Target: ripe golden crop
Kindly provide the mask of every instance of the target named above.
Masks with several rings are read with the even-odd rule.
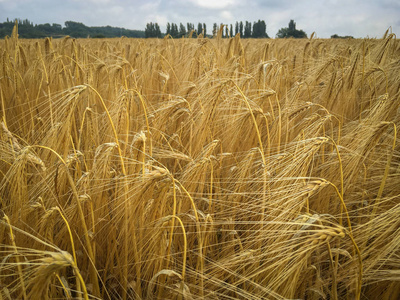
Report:
[[[0,299],[345,299],[395,299],[400,289],[400,231],[400,147],[396,137],[400,123],[400,44],[393,34],[386,33],[383,39],[345,40],[308,39],[304,40],[230,39],[101,39],[20,40],[15,31],[11,38],[0,41],[1,126],[0,131],[0,274]]]

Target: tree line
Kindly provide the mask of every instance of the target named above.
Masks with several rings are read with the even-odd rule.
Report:
[[[11,21],[7,18],[6,22],[0,23],[0,39],[6,36],[10,36],[16,21],[18,24],[18,33],[21,38],[31,38],[60,37],[68,35],[77,38],[108,38],[125,36],[135,38],[161,38],[167,35],[171,36],[172,38],[191,37],[195,38],[201,34],[205,37],[215,37],[222,28],[222,38],[234,37],[236,34],[240,34],[241,38],[268,38],[266,22],[262,19],[252,23],[248,21],[238,21],[234,24],[220,24],[214,23],[211,31],[208,31],[205,23],[198,23],[196,27],[194,23],[178,24],[168,22],[166,26],[166,32],[162,33],[159,24],[151,22],[146,24],[145,30],[133,30],[117,27],[106,26],[90,27],[78,22],[70,21],[65,21],[64,26],[55,23],[51,24],[47,23],[43,24],[34,24],[27,19],[23,20],[18,19]],[[277,38],[307,38],[307,34],[302,30],[296,29],[296,24],[294,20],[290,20],[288,27],[280,28],[276,35]],[[354,38],[351,36],[341,36],[334,34],[330,38]]]
[[[222,37],[225,38],[232,37],[240,33],[241,38],[269,38],[269,37],[266,31],[267,28],[265,20],[258,20],[257,22],[241,21],[237,21],[234,26],[231,24],[220,24],[214,23],[212,31],[210,35],[207,35],[206,23],[198,23],[197,27],[192,23],[188,23],[185,25],[182,23],[179,24],[167,22],[165,35],[168,35],[174,38],[187,37],[192,37],[194,38],[201,34],[205,37],[216,37],[220,29],[222,29]],[[281,28],[276,35],[277,38],[307,38],[307,34],[302,30],[296,29],[296,23],[291,19],[287,27]],[[162,37],[163,35],[158,24],[156,23],[147,23],[145,30],[145,37],[154,38]]]
[[[290,37],[299,38],[307,38],[307,34],[302,30],[297,30],[296,27],[296,22],[295,24],[294,20],[290,20],[288,27],[284,28],[281,28],[278,32],[276,36],[279,38],[286,38]]]
[[[197,27],[195,27],[194,23],[187,23],[186,26],[180,22],[179,26],[179,28],[177,24],[168,22],[166,26],[166,35],[169,35],[174,38],[178,38],[183,36],[186,37],[191,37],[195,38],[199,35],[202,34],[203,36],[207,36],[207,27],[205,23],[198,23]]]
[[[88,37],[97,38],[108,38],[126,36],[126,37],[141,38],[145,38],[145,32],[140,30],[131,30],[123,28],[107,26],[101,27],[90,27],[78,22],[70,21],[66,21],[63,28],[61,24],[52,23],[54,24],[47,23],[43,24],[34,24],[27,19],[23,20],[17,19],[12,21],[7,18],[7,22],[0,23],[0,38],[4,38],[6,35],[10,36],[16,20],[18,24],[18,33],[20,38],[33,38],[56,37],[60,37],[68,35],[75,38],[84,38]]]
[[[196,28],[194,23],[186,23],[186,26],[182,23],[179,24],[167,22],[165,35],[169,35],[173,38],[187,37],[191,37],[195,38],[201,34],[205,37],[209,37],[216,36],[221,27],[222,29],[222,37],[224,38],[231,37],[239,33],[242,38],[270,38],[266,32],[266,24],[264,20],[259,20],[256,22],[252,23],[248,21],[244,21],[236,22],[234,30],[232,24],[220,24],[214,23],[211,35],[208,35],[207,27],[205,23],[198,23]],[[145,37],[152,38],[156,38],[162,36],[158,23],[151,23],[147,23],[145,30]]]

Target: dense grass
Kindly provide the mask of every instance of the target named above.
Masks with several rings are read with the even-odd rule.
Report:
[[[400,44],[393,34],[386,33],[383,39],[347,40],[272,40],[208,39],[150,40],[120,39],[98,40],[65,38],[60,40],[19,40],[15,31],[12,37],[0,42],[1,56],[0,205],[2,217],[0,225],[0,299],[394,299],[400,294],[400,147],[396,136],[400,123]]]

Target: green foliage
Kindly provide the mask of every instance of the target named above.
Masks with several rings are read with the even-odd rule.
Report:
[[[18,23],[18,33],[20,38],[30,38],[59,37],[68,35],[75,38],[97,37],[95,38],[103,37],[108,38],[125,36],[130,37],[143,38],[145,35],[144,31],[136,30],[130,30],[122,28],[108,26],[102,27],[88,27],[82,23],[71,21],[65,21],[65,27],[63,28],[61,24],[55,24],[57,23],[50,24],[48,23],[35,25],[27,19],[23,20],[17,19]],[[7,21],[0,24],[0,38],[4,38],[6,35],[11,36],[14,25],[14,21],[7,20]]]
[[[252,37],[255,38],[269,38],[268,34],[266,32],[266,24],[264,20],[258,20],[258,22],[254,22],[253,29]]]
[[[153,23],[151,22],[146,24],[145,33],[145,37],[148,38],[161,38],[162,34],[161,33],[160,27],[159,27],[158,23]]]
[[[335,39],[352,39],[355,37],[351,36],[340,36],[337,34],[335,34],[330,36],[332,37],[330,38]]]
[[[240,21],[239,26],[239,32],[241,37],[243,37],[243,29],[244,25],[243,27],[243,23],[244,22]]]
[[[218,32],[218,27],[217,23],[214,23],[213,26],[213,36],[216,36]]]
[[[296,27],[296,22],[295,24],[294,20],[290,20],[288,27],[283,28],[279,29],[278,33],[276,35],[277,38],[287,38],[291,37],[296,38],[307,38],[307,34],[302,30],[297,30]]]
[[[266,32],[266,22],[263,20],[259,20],[253,24],[249,21],[245,21],[245,23],[236,21],[235,25],[231,24],[225,24],[221,23],[218,27],[218,23],[214,23],[213,26],[212,35],[215,37],[217,34],[219,29],[224,26],[222,33],[222,37],[227,38],[232,37],[239,33],[242,38],[270,38]],[[167,22],[166,27],[166,34],[168,34],[174,38],[179,38],[183,36],[189,36],[192,31],[193,31],[192,37],[195,38],[198,34],[203,33],[206,38],[207,35],[206,24],[198,22],[197,29],[196,31],[193,23],[187,23],[186,28],[181,22],[178,30],[177,24]]]
[[[42,38],[48,36],[53,36],[57,35],[60,31],[60,26],[62,25],[56,24],[51,25],[47,23],[39,25],[35,25],[28,20],[27,19],[23,20],[17,19],[18,25],[18,33],[20,38]],[[10,21],[8,18],[7,21],[3,23],[0,23],[0,38],[4,38],[6,35],[11,36],[12,31],[16,21]]]
[[[177,24],[173,23],[172,22],[171,29],[171,33],[170,33],[173,38],[177,38],[179,35],[179,33]]]
[[[82,23],[70,21],[66,21],[64,31],[66,35],[73,36],[78,38],[82,38],[90,36],[90,31],[88,27]]]
[[[92,37],[94,38],[103,38],[107,37],[103,34],[97,34]]]
[[[168,22],[166,26],[166,35],[170,35],[173,38],[177,38],[186,37],[193,31],[192,37],[194,38],[197,37],[198,32],[199,34],[203,32],[206,33],[206,25],[198,22],[197,31],[195,29],[195,25],[192,23],[187,23],[186,26],[182,23],[179,24],[179,30],[177,24]]]
[[[197,37],[197,32],[195,31],[195,27],[193,23],[187,23],[187,35],[188,35],[193,31],[192,37],[194,38]]]
[[[186,36],[186,30],[185,26],[181,23],[180,22],[179,31],[179,35],[180,37],[185,36]]]
[[[94,36],[95,35],[103,35],[107,38],[117,37],[126,36],[124,37],[138,38],[142,38],[146,37],[144,31],[136,30],[131,30],[123,28],[107,26],[103,27],[88,27],[90,30],[90,37]]]
[[[276,35],[277,38],[284,38],[289,37],[289,28],[286,27],[284,28],[279,29],[278,33]]]
[[[244,33],[243,37],[246,38],[250,38],[252,34],[251,27],[251,22],[246,21],[244,29]]]
[[[202,23],[198,23],[197,29],[197,33],[199,34],[203,33],[203,27]]]

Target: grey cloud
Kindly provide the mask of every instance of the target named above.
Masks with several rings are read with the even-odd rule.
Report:
[[[177,23],[206,23],[210,33],[213,23],[233,23],[237,21],[250,21],[265,20],[267,25],[267,32],[272,38],[281,27],[286,27],[290,19],[295,19],[298,29],[303,29],[310,35],[314,30],[319,37],[329,37],[333,34],[350,35],[357,37],[380,37],[390,25],[394,33],[400,34],[400,23],[398,16],[400,16],[400,2],[396,0],[324,0],[318,1],[308,0],[290,1],[292,0],[243,1],[235,0],[233,5],[226,5],[222,10],[215,7],[205,7],[188,0],[159,0],[150,2],[145,0],[66,0],[62,1],[46,0],[19,0],[17,6],[15,0],[0,0],[0,21],[5,21],[6,18],[15,18],[28,19],[35,23],[56,23],[63,24],[68,20],[80,22],[90,26],[103,26],[107,25],[124,27],[131,29],[144,29],[147,22],[158,21],[162,30],[165,30],[166,21]]]

